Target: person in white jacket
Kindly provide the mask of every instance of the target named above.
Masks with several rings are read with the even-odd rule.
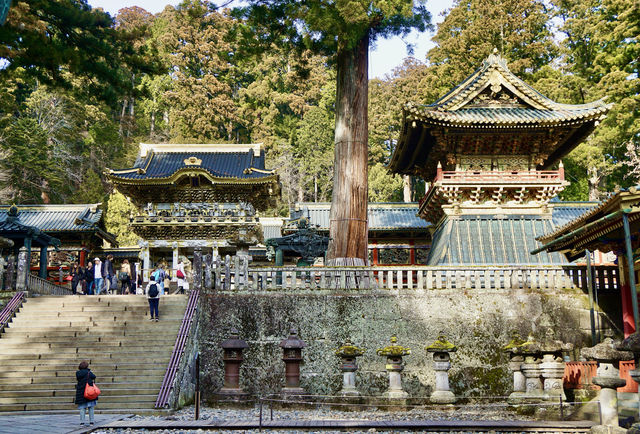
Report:
[[[177,266],[176,272],[178,291],[179,293],[184,294],[185,290],[189,290],[189,284],[187,278],[187,274],[185,270],[184,262],[181,257]]]

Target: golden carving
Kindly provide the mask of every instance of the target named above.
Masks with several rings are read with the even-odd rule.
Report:
[[[184,164],[188,166],[199,166],[202,164],[202,160],[194,156],[190,156],[192,157],[189,157],[184,160]]]

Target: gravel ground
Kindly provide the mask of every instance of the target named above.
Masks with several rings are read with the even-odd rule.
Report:
[[[535,418],[515,413],[506,409],[468,405],[463,407],[449,410],[437,410],[421,408],[416,408],[406,411],[386,411],[374,409],[362,411],[343,411],[326,408],[320,408],[309,410],[291,410],[273,409],[273,420],[442,420],[535,420]],[[233,420],[249,420],[256,421],[259,417],[259,408],[243,409],[226,409],[202,407],[200,414],[200,420],[224,421]],[[194,420],[194,406],[189,406],[169,416],[134,416],[131,420]],[[97,433],[112,434],[146,432],[146,430],[120,429],[94,431]],[[200,433],[206,431],[200,430],[158,430],[154,433]],[[270,416],[269,408],[265,406],[263,410],[263,420],[269,420]],[[273,430],[262,430],[266,432],[284,432]],[[353,432],[377,432],[374,430],[367,431],[350,431]],[[331,431],[321,431],[322,434],[327,434]],[[296,432],[288,430],[287,433]],[[228,432],[239,432],[237,431],[224,431]],[[303,431],[308,433],[313,431]]]

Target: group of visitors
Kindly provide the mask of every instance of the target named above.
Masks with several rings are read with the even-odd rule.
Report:
[[[89,295],[99,295],[102,293],[116,292],[120,294],[124,294],[135,293],[135,287],[138,282],[133,277],[131,265],[127,259],[123,260],[120,270],[116,275],[114,270],[113,255],[108,255],[103,262],[98,256],[84,267],[75,262],[70,269],[71,285],[73,294],[81,293]]]

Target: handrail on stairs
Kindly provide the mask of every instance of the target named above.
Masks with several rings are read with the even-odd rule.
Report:
[[[168,406],[170,394],[174,384],[178,369],[189,335],[192,324],[196,313],[199,294],[199,290],[195,290],[190,293],[182,323],[180,327],[169,363],[155,404],[155,408],[164,408]]]
[[[16,312],[21,306],[25,298],[25,291],[18,291],[5,306],[0,313],[0,333],[4,331],[4,329],[15,314]]]

